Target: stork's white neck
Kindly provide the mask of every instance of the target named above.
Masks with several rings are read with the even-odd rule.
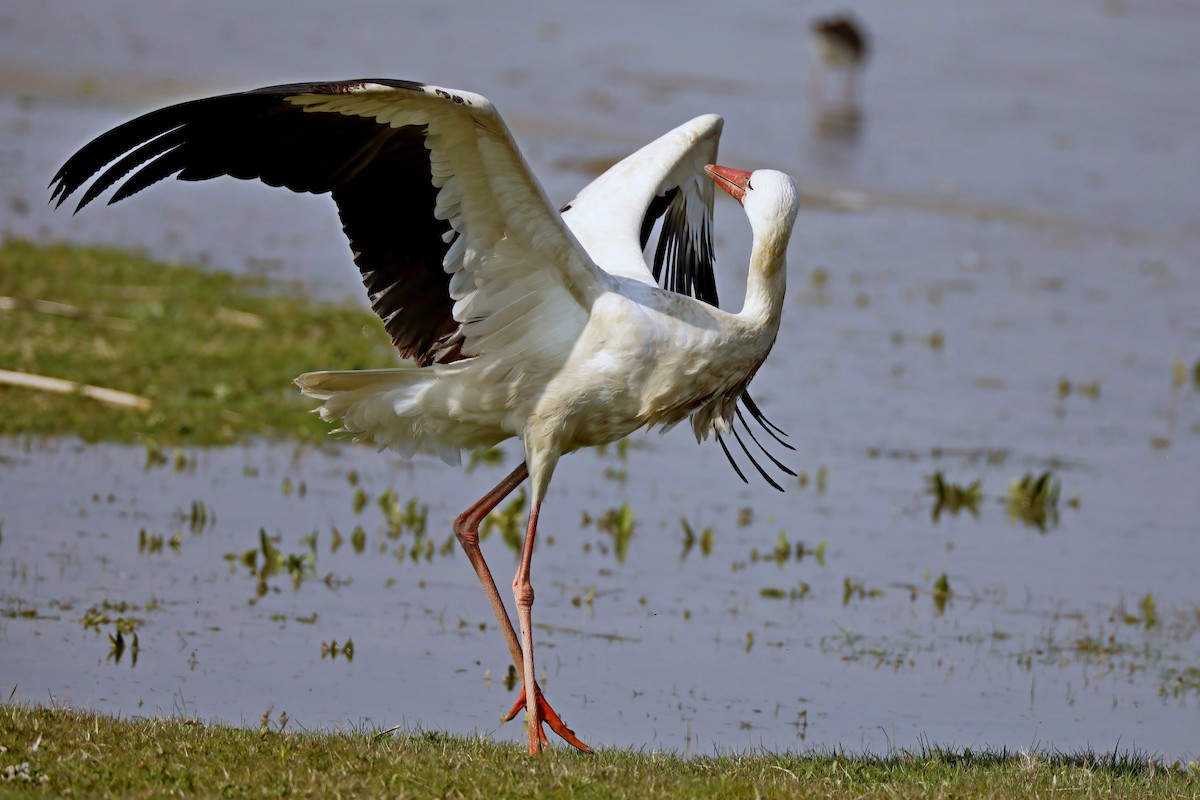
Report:
[[[778,227],[764,233],[756,229],[751,254],[745,299],[739,316],[754,327],[766,327],[777,328],[781,316],[786,289],[786,248],[791,225],[786,230]]]
[[[797,205],[794,184],[788,176],[770,171],[757,171],[753,177],[757,182],[746,194],[743,204],[752,229],[753,237],[745,302],[739,316],[753,328],[768,330],[772,340],[778,327],[786,290],[786,251],[796,217]]]

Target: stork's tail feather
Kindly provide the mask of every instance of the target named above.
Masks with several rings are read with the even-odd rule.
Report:
[[[304,395],[325,402],[318,410],[323,421],[343,423],[334,433],[346,433],[358,441],[372,441],[381,448],[391,448],[406,458],[420,452],[436,454],[449,464],[461,464],[461,447],[449,440],[447,422],[427,413],[421,399],[437,380],[429,370],[416,368],[313,372],[294,379]]]

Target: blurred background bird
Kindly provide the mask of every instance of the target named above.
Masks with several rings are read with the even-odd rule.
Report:
[[[841,91],[838,104],[845,109],[858,109],[858,78],[870,54],[870,40],[862,24],[852,15],[846,11],[815,19],[810,27],[815,63],[810,74],[810,90],[815,105],[823,109],[826,105],[826,83],[831,72],[841,73]]]

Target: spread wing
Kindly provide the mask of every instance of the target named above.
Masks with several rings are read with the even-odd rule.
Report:
[[[509,346],[536,352],[539,345],[533,325],[519,324],[533,313],[567,335],[585,325],[588,305],[609,279],[579,246],[529,170],[501,116],[486,98],[467,92],[393,79],[276,86],[187,102],[154,111],[101,135],[69,159],[52,181],[52,200],[60,204],[94,177],[78,204],[79,210],[114,185],[120,184],[109,202],[117,202],[169,176],[195,181],[226,175],[315,194],[332,194],[372,305],[401,354],[423,364],[451,361]]]
[[[618,162],[586,187],[563,209],[564,219],[591,256],[609,273],[652,284],[660,282],[666,288],[716,305],[717,296],[713,268],[712,227],[714,185],[704,172],[704,166],[715,162],[723,121],[718,115],[703,115],[683,124]],[[647,268],[643,253],[659,220],[663,220],[652,270]]]
[[[594,260],[609,273],[666,288],[718,307],[712,239],[714,183],[704,174],[704,165],[715,163],[723,122],[720,116],[706,114],[681,125],[612,166],[586,187],[562,209],[563,218]],[[780,484],[768,474],[741,436],[738,423],[759,451],[783,473],[796,475],[760,443],[746,416],[780,445],[794,451],[782,430],[767,419],[748,392],[744,393],[729,429],[745,455],[768,483],[779,490]],[[654,252],[653,267],[648,268],[643,254],[660,218],[662,222]],[[730,463],[741,479],[747,480],[720,433],[716,437]]]

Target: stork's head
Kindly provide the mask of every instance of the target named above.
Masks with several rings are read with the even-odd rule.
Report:
[[[796,216],[799,201],[797,188],[791,176],[775,170],[763,169],[748,172],[718,165],[706,165],[705,170],[715,183],[740,203],[746,211],[753,228],[761,221],[781,227],[789,232]]]

